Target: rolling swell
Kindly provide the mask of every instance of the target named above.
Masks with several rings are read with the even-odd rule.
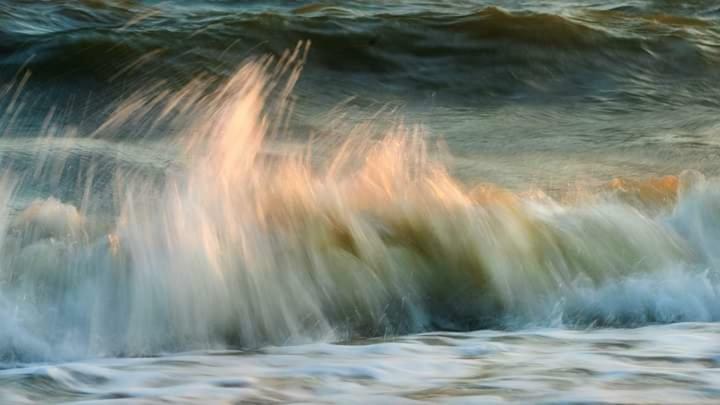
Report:
[[[205,88],[202,81],[178,92],[167,92],[161,103],[168,115],[186,123],[174,139],[183,152],[180,166],[166,172],[161,180],[142,172],[119,171],[115,179],[95,178],[92,169],[76,172],[75,195],[40,197],[16,210],[18,189],[56,175],[54,170],[7,171],[2,178],[0,318],[5,326],[0,337],[0,352],[5,362],[111,355],[145,355],[159,352],[224,347],[250,347],[325,339],[335,340],[433,330],[458,330],[543,325],[591,326],[595,325],[634,326],[663,322],[718,320],[719,257],[714,246],[720,227],[716,215],[720,200],[717,183],[694,171],[646,182],[618,179],[585,197],[573,200],[553,199],[538,190],[517,194],[493,185],[467,185],[453,178],[426,145],[421,130],[397,125],[389,129],[371,124],[348,128],[348,140],[339,146],[326,145],[328,159],[318,163],[302,151],[271,157],[263,152],[268,138],[281,137],[291,91],[298,79],[307,47],[299,46],[276,60],[267,57],[250,61],[222,85]],[[157,101],[137,96],[109,120],[139,119]],[[39,140],[40,149],[62,163],[53,142]],[[93,193],[95,181],[113,184]],[[135,136],[146,136],[142,127]]]
[[[155,8],[136,3],[123,7],[68,6],[52,2],[46,5],[49,24],[26,12],[19,6],[5,6],[0,21],[6,20],[1,33],[4,71],[9,76],[22,66],[32,70],[35,80],[64,78],[79,80],[87,86],[121,82],[125,85],[141,78],[173,78],[179,86],[200,72],[228,76],[241,60],[251,54],[279,53],[301,40],[311,40],[314,49],[308,60],[313,72],[357,73],[376,83],[462,94],[466,96],[515,95],[527,92],[566,92],[570,94],[587,91],[597,82],[628,84],[628,80],[651,80],[712,75],[717,62],[718,32],[711,20],[703,16],[672,16],[649,11],[645,14],[614,10],[579,10],[573,14],[561,15],[527,11],[508,11],[492,7],[441,13],[392,13],[393,9],[359,13],[337,6],[308,5],[292,9],[245,11],[228,8]]]

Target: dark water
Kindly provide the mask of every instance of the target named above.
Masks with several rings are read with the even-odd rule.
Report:
[[[494,403],[712,403],[719,398],[720,244],[720,5],[710,1],[400,1],[387,4],[367,1],[7,1],[0,3],[0,360],[0,400],[9,403],[95,401],[400,403],[429,402]]]
[[[715,174],[718,93],[719,7],[709,1],[563,2],[404,1],[383,6],[372,2],[232,2],[50,1],[8,1],[0,7],[1,41],[0,79],[6,83],[19,82],[27,70],[32,73],[23,93],[24,110],[3,124],[16,131],[35,129],[52,106],[60,108],[64,122],[91,132],[128,93],[159,87],[176,88],[199,76],[228,77],[244,59],[252,55],[279,54],[304,39],[313,42],[306,67],[294,95],[297,100],[295,120],[300,135],[318,129],[318,118],[342,102],[356,108],[352,115],[359,120],[383,107],[399,108],[403,115],[430,128],[434,136],[441,136],[457,156],[470,159],[457,166],[460,176],[520,185],[538,180],[533,167],[547,159],[558,159],[556,167],[542,169],[559,182],[589,174],[601,176],[675,174],[690,167]],[[494,169],[496,161],[521,154],[529,164],[510,169]]]

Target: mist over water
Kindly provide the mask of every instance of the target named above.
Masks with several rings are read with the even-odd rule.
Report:
[[[0,398],[12,402],[105,400],[315,402],[479,401],[484,402],[711,402],[717,395],[717,322],[720,318],[720,184],[717,179],[717,10],[711,3],[640,2],[615,5],[460,2],[456,5],[402,3],[384,6],[363,2],[282,4],[255,2],[242,6],[221,2],[45,2],[32,5],[17,0],[1,5],[0,98],[0,360]],[[642,391],[660,386],[657,396]]]

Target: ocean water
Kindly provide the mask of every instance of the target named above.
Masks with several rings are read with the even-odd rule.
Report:
[[[712,1],[651,0],[619,2],[565,1],[278,1],[6,0],[0,10],[0,403],[718,403],[720,396],[720,92],[720,7]]]

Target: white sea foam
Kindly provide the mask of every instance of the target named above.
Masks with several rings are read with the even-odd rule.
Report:
[[[183,122],[176,146],[184,154],[160,176],[116,168],[110,181],[94,177],[99,168],[49,154],[30,175],[8,171],[2,186],[0,315],[7,326],[0,335],[0,351],[5,362],[144,354],[174,351],[332,341],[443,329],[501,328],[534,325],[591,325],[636,326],[657,322],[718,321],[718,255],[720,187],[692,172],[651,182],[618,180],[592,194],[598,197],[565,201],[540,193],[514,193],[492,185],[472,187],[453,178],[424,141],[422,129],[369,123],[348,129],[347,141],[337,147],[323,141],[309,146],[331,158],[319,160],[303,152],[265,154],[266,138],[282,136],[292,88],[299,75],[306,46],[302,45],[275,61],[268,58],[249,62],[224,84],[196,81],[174,95],[133,95],[94,135],[106,137],[129,119],[144,131],[158,122],[145,122],[149,110],[165,107],[162,120]],[[14,211],[22,200],[18,191],[28,184],[61,184],[67,170],[74,174],[75,199],[38,198]],[[364,375],[367,379],[383,379],[393,372],[379,368],[307,368],[297,372],[324,376]],[[468,349],[467,356],[482,355],[484,349]]]

